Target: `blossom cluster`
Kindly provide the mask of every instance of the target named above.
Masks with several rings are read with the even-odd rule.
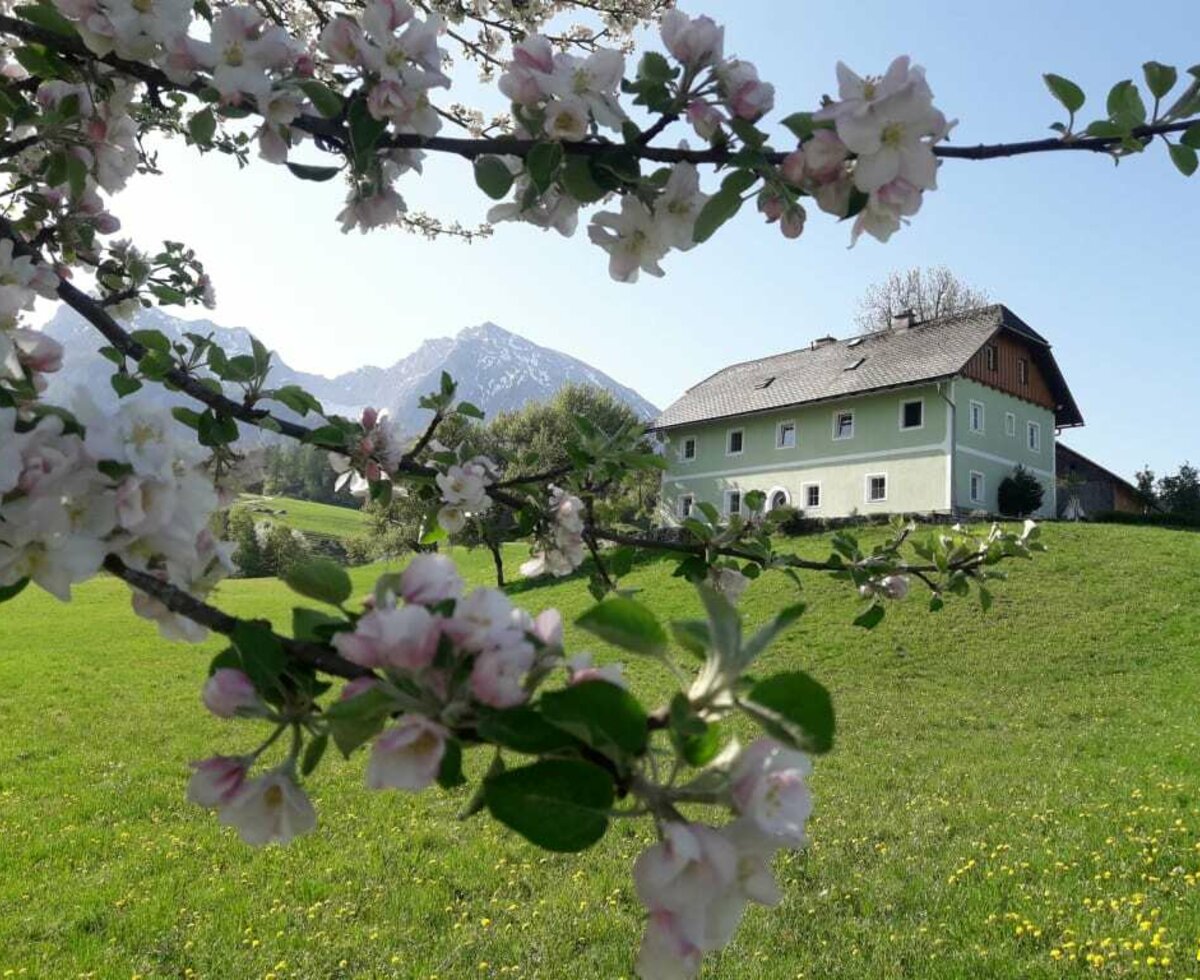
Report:
[[[447,534],[456,534],[464,528],[468,518],[483,515],[491,509],[492,501],[486,488],[496,480],[497,470],[495,463],[487,457],[478,456],[465,462],[452,464],[436,476],[436,483],[440,491],[442,504],[437,514],[437,522]]]
[[[338,474],[334,490],[347,489],[354,497],[363,498],[368,497],[372,483],[391,480],[395,467],[399,465],[405,450],[387,411],[366,407],[360,415],[361,436],[357,438],[349,455],[331,452],[328,457],[331,468]]]
[[[537,577],[548,573],[561,577],[569,574],[581,565],[585,556],[584,527],[584,505],[581,499],[557,487],[551,487],[549,508],[552,524],[548,542],[519,568],[524,577]]]
[[[128,402],[114,412],[81,396],[72,425],[55,413],[26,418],[15,408],[0,408],[0,586],[14,586],[29,579],[64,601],[70,598],[71,587],[98,573],[107,555],[194,595],[203,596],[232,569],[230,546],[216,540],[208,525],[220,502],[211,478],[200,469],[204,453],[195,443],[179,437],[178,426],[168,414]],[[133,608],[138,615],[156,621],[164,637],[194,641],[202,640],[206,631],[190,619],[173,613],[153,596],[134,591]]]
[[[16,385],[29,385],[37,393],[45,388],[44,376],[61,368],[62,348],[56,341],[39,332],[19,326],[23,313],[32,309],[37,297],[54,298],[59,280],[49,267],[35,262],[27,256],[14,256],[13,242],[0,239],[0,380]]]
[[[682,980],[698,975],[703,954],[721,949],[730,941],[748,903],[776,906],[783,897],[771,871],[772,858],[779,849],[801,847],[805,842],[805,827],[812,807],[807,781],[812,766],[807,756],[764,737],[736,754],[730,764],[728,794],[736,820],[719,829],[701,823],[663,822],[660,841],[639,855],[633,870],[638,896],[649,911],[648,923],[636,964],[642,980]]]

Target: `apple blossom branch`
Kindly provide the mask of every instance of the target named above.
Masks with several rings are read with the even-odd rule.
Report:
[[[118,556],[110,554],[104,560],[103,567],[111,574],[160,602],[172,612],[182,616],[214,632],[231,637],[239,625],[247,621],[232,616],[194,597],[185,591],[164,581],[151,573],[131,568]],[[297,662],[331,675],[351,680],[374,676],[373,672],[344,659],[330,647],[322,644],[294,639],[276,634],[277,639],[286,654]]]

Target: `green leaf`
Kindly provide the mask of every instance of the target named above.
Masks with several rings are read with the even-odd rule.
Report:
[[[194,430],[199,428],[200,413],[184,407],[176,407],[171,410],[172,416],[182,424]]]
[[[731,172],[723,179],[721,186],[722,191],[740,195],[746,191],[758,181],[759,177],[753,169],[739,169]]]
[[[320,114],[327,119],[335,118],[340,115],[344,107],[344,101],[334,91],[320,81],[313,79],[307,79],[299,83],[301,89],[308,97]]]
[[[1160,99],[1169,93],[1176,83],[1177,79],[1177,71],[1174,67],[1153,61],[1149,61],[1142,66],[1146,83],[1149,90],[1156,99]]]
[[[1119,126],[1130,128],[1143,124],[1146,119],[1146,108],[1138,89],[1132,80],[1124,80],[1111,87],[1106,104],[1110,118]]]
[[[591,763],[575,760],[542,760],[531,765],[504,771],[485,780],[485,802],[492,816],[539,847],[553,852],[575,852],[584,850],[602,838],[608,826],[608,812],[614,801],[614,786],[609,774]]]
[[[1196,150],[1200,150],[1200,122],[1191,125],[1184,132],[1180,138],[1180,142],[1184,145]]]
[[[737,609],[723,596],[706,584],[698,584],[696,588],[708,614],[709,633],[713,649],[721,655],[723,662],[731,665],[741,653],[742,624]]]
[[[598,603],[577,619],[576,624],[608,642],[632,652],[652,656],[664,656],[667,646],[667,634],[652,612],[647,608],[630,597],[617,596]]]
[[[513,708],[489,712],[481,717],[477,727],[478,733],[483,740],[521,753],[541,755],[575,747],[579,744],[573,737],[548,722],[532,707],[521,706]]]
[[[458,403],[455,409],[457,413],[462,416],[481,420],[485,418],[485,413],[472,403],[463,401]]]
[[[1065,77],[1051,73],[1043,74],[1044,81],[1053,96],[1072,114],[1076,113],[1085,104],[1086,96],[1080,87]]]
[[[13,12],[26,21],[44,29],[68,38],[75,38],[77,34],[74,25],[64,17],[49,3],[39,4],[18,5],[14,7]]]
[[[296,163],[288,161],[285,165],[294,175],[303,180],[318,182],[328,181],[335,177],[341,172],[341,168],[330,166],[318,166]]]
[[[1198,162],[1197,151],[1191,147],[1180,144],[1169,144],[1169,155],[1176,168],[1186,177],[1190,177],[1196,172]]]
[[[466,780],[462,770],[462,761],[463,755],[461,743],[456,738],[448,738],[445,742],[444,752],[437,777],[438,785],[445,789],[451,789],[465,784]]]
[[[171,343],[168,337],[160,331],[155,329],[132,330],[130,337],[150,350],[154,350],[171,355]]]
[[[663,84],[672,80],[678,73],[678,69],[673,68],[665,56],[658,52],[649,51],[644,54],[639,63],[637,77],[644,80]]]
[[[588,158],[577,154],[569,154],[565,160],[560,177],[562,185],[571,197],[583,204],[593,203],[603,198],[608,191],[596,180]]]
[[[110,384],[118,396],[122,398],[139,390],[143,386],[141,381],[129,375],[121,373],[115,373],[110,378]]]
[[[352,584],[348,573],[334,561],[324,558],[313,558],[293,566],[283,578],[286,584],[295,591],[305,597],[337,606],[349,599],[352,592]]]
[[[476,184],[491,198],[497,200],[503,199],[509,193],[514,180],[514,176],[507,166],[499,157],[492,155],[480,156],[475,162],[474,169]]]
[[[267,624],[255,621],[241,621],[234,629],[230,636],[238,657],[241,670],[247,674],[259,692],[265,695],[273,690],[287,663],[286,656],[279,641]]]
[[[4,586],[0,586],[0,603],[6,602],[14,598],[22,592],[29,583],[30,579],[25,577],[10,585]]]
[[[188,122],[188,132],[195,143],[206,146],[211,143],[216,130],[216,118],[211,108],[206,108],[192,115]]]
[[[737,214],[742,204],[742,200],[739,194],[730,191],[722,190],[710,197],[698,214],[694,225],[693,238],[696,243],[701,243],[707,240],[726,222]]]
[[[359,98],[352,103],[348,115],[354,166],[358,172],[363,173],[367,171],[374,155],[376,146],[387,127],[387,120],[376,120],[370,113],[363,98]]]
[[[869,630],[874,628],[885,618],[885,610],[882,604],[874,603],[869,607],[853,621],[853,624]]]
[[[322,733],[309,741],[305,749],[302,759],[300,770],[301,776],[306,776],[315,770],[324,754],[329,742],[329,733]]]
[[[706,658],[707,652],[711,642],[707,623],[699,621],[675,621],[670,624],[672,633],[677,643],[685,650],[702,660]]]
[[[1123,136],[1127,129],[1107,120],[1098,120],[1089,124],[1086,130],[1087,135],[1092,137],[1115,138]]]
[[[560,142],[541,142],[532,147],[525,160],[525,169],[534,186],[543,193],[552,186],[565,152]]]
[[[396,707],[389,695],[378,687],[371,687],[354,697],[334,702],[327,707],[325,713],[334,742],[345,757],[349,758],[353,751],[379,733]]]
[[[835,727],[835,718],[832,700],[827,690],[807,673],[798,671],[774,675],[760,682],[753,688],[742,706],[774,736],[806,751],[819,755],[832,749]]]
[[[198,423],[198,440],[202,446],[212,447],[229,444],[237,440],[238,432],[236,421],[229,416],[216,414],[211,410],[207,410],[201,414]]]
[[[345,625],[345,620],[318,611],[303,607],[294,607],[292,614],[292,634],[294,639],[319,642],[327,642],[335,631],[332,627]]]
[[[787,128],[802,142],[810,139],[815,131],[814,114],[806,112],[795,112],[779,121]]]
[[[603,680],[589,680],[546,694],[540,700],[541,713],[547,721],[613,758],[624,756],[637,757],[645,751],[648,737],[646,713],[635,697],[623,688]]]

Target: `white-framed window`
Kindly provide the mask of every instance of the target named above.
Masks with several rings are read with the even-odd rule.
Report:
[[[982,472],[976,471],[970,471],[970,478],[969,495],[972,503],[981,504],[985,503],[985,476]]]
[[[854,410],[835,411],[833,418],[833,437],[834,441],[852,439],[854,435]]]
[[[794,420],[786,420],[778,422],[776,430],[776,449],[788,449],[795,448],[797,441],[797,434],[796,425]]]
[[[918,399],[903,400],[900,404],[899,426],[901,430],[916,430],[924,428],[924,398]]]
[[[1025,358],[1018,358],[1018,382],[1022,385],[1027,385],[1029,381],[1029,361]]]
[[[1016,417],[1014,413],[1010,412],[1005,412],[1005,432],[1007,437],[1015,437],[1016,433]]]
[[[985,407],[982,402],[971,400],[969,406],[969,423],[971,431],[981,433],[985,432]]]
[[[807,483],[802,486],[802,493],[801,497],[803,509],[808,510],[813,510],[821,508],[821,483]]]
[[[867,502],[874,503],[887,501],[887,475],[882,473],[868,474],[865,478],[865,498]]]
[[[767,500],[768,510],[772,511],[790,505],[790,495],[786,489],[781,487],[777,487],[772,489],[768,495]]]
[[[1041,449],[1041,427],[1039,423],[1031,421],[1027,423],[1027,444],[1028,448],[1031,452],[1040,453]]]
[[[697,440],[695,436],[688,436],[683,439],[680,447],[679,458],[685,462],[690,462],[695,460],[697,456]]]
[[[726,490],[724,495],[725,503],[725,512],[727,516],[731,516],[740,515],[742,511],[742,495],[740,490]]]
[[[695,499],[693,494],[683,494],[678,497],[677,503],[678,515],[680,519],[685,519],[690,516],[695,503]]]
[[[727,430],[726,441],[726,456],[732,456],[741,455],[744,448],[744,430],[740,428]]]
[[[985,349],[985,359],[987,371],[996,371],[998,367],[998,348],[993,344],[988,344]]]

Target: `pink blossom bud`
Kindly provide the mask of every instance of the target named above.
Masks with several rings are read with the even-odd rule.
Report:
[[[798,187],[802,182],[805,175],[805,154],[801,149],[788,154],[780,166],[780,173],[786,182]]]
[[[561,648],[563,643],[563,621],[561,613],[555,609],[547,609],[540,613],[534,620],[532,632],[542,643],[551,648]]]
[[[370,430],[375,427],[378,419],[378,410],[372,407],[365,407],[362,412],[360,421],[365,430]]]
[[[119,230],[121,226],[120,220],[113,215],[107,212],[102,212],[93,219],[93,225],[98,233],[104,235],[112,234]]]
[[[787,205],[782,197],[768,190],[764,190],[758,197],[757,202],[758,209],[766,218],[769,224],[781,218]]]
[[[398,724],[381,734],[374,742],[367,770],[367,786],[373,789],[394,788],[416,791],[426,788],[436,780],[444,754],[448,731],[441,725],[422,715],[405,715]]]
[[[297,59],[294,68],[296,73],[303,77],[311,77],[315,72],[315,66],[316,62],[311,53],[303,52]]]
[[[785,238],[792,239],[800,237],[804,228],[806,217],[806,213],[802,207],[796,205],[785,213],[781,219],[780,230]]]
[[[803,151],[807,175],[819,183],[825,183],[837,179],[843,169],[843,165],[848,157],[848,150],[834,130],[820,129],[804,145]]]
[[[240,713],[262,713],[264,707],[251,679],[242,671],[232,668],[220,668],[211,675],[203,688],[202,699],[207,708],[216,716],[224,718],[231,718]]]
[[[710,142],[721,132],[721,124],[726,120],[721,112],[713,106],[700,100],[694,100],[688,107],[686,113],[687,120],[693,127],[699,137]]]
[[[879,584],[881,589],[886,596],[894,600],[902,600],[909,594],[909,581],[906,576],[896,575],[883,577]]]
[[[243,786],[248,769],[246,760],[240,757],[214,756],[191,764],[194,771],[187,788],[187,800],[202,807],[211,808],[221,806],[233,799]]]

